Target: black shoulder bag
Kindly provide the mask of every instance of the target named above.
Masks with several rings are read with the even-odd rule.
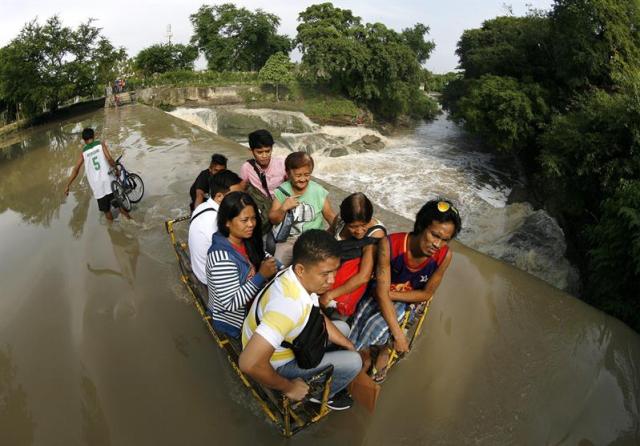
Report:
[[[325,353],[328,342],[328,335],[323,314],[318,306],[312,305],[308,320],[302,331],[299,334],[291,343],[287,341],[282,341],[281,346],[292,350],[294,354],[297,365],[303,369],[310,369],[316,367],[321,361]],[[258,316],[259,299],[256,305],[256,326],[260,325],[260,320]]]
[[[258,168],[257,163],[255,159],[250,159],[246,161],[251,165],[258,176],[260,180],[262,186],[267,197],[271,198],[271,194],[270,194],[267,182],[267,180],[265,172]]]
[[[344,240],[339,240],[338,243],[340,250],[340,257],[342,262],[352,259],[362,257],[362,251],[366,246],[378,243],[380,239],[369,236],[377,230],[382,229],[386,237],[387,232],[385,227],[381,225],[375,225],[368,229],[363,239],[355,239],[351,238]]]
[[[213,212],[217,212],[217,210],[213,208],[207,208],[199,212],[191,217],[190,222],[192,222],[199,216],[206,212],[213,211]]]

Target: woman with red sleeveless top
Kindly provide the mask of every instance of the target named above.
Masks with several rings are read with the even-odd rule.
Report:
[[[340,212],[329,230],[335,237],[339,244],[341,253],[341,264],[336,274],[335,282],[330,290],[320,296],[320,304],[326,308],[335,309],[332,318],[345,319],[353,315],[357,305],[364,294],[372,275],[375,261],[375,252],[378,241],[386,236],[386,229],[380,221],[373,218],[373,206],[370,200],[362,193],[354,193],[345,198],[340,205]]]
[[[388,358],[388,349],[384,347],[392,336],[395,350],[399,353],[408,352],[408,340],[399,325],[408,304],[426,302],[432,298],[453,258],[447,243],[458,234],[461,228],[461,221],[457,209],[448,200],[433,200],[426,203],[417,214],[413,231],[409,233],[398,233],[392,234],[379,244],[376,273],[376,280],[371,286],[369,295],[360,301],[349,337],[359,351],[374,348],[379,351],[376,367],[378,374],[373,378],[379,381],[383,380],[386,372],[384,368]]]

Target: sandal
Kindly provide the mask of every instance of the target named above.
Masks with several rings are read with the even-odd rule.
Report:
[[[380,351],[378,352],[371,370],[372,372],[372,380],[378,384],[382,384],[386,380],[388,368],[389,350],[385,347]],[[383,365],[379,367],[378,365],[381,358],[385,358]]]
[[[376,384],[380,384],[384,383],[387,377],[387,366],[385,366],[381,369],[378,371],[376,367],[374,365],[372,368],[372,374],[371,378]]]

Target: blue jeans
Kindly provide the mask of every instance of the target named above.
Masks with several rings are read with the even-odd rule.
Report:
[[[362,361],[360,355],[356,352],[344,350],[326,352],[319,365],[311,369],[303,369],[298,366],[295,359],[277,368],[276,372],[280,375],[288,379],[302,378],[303,379],[309,378],[330,364],[334,367],[332,382],[330,392],[330,396],[332,396],[346,387],[355,377],[360,371],[362,367]],[[334,321],[334,325],[345,335],[349,333],[349,326],[345,323],[341,321]]]

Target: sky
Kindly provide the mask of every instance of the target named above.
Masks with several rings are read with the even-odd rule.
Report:
[[[59,15],[64,25],[74,27],[90,18],[96,19],[95,25],[102,28],[103,34],[116,46],[124,46],[130,56],[134,56],[142,49],[150,45],[167,41],[167,26],[171,25],[172,43],[188,43],[193,31],[189,18],[203,4],[218,4],[226,1],[183,0],[179,1],[157,0],[126,1],[122,0],[99,1],[57,0],[3,0],[0,16],[0,46],[5,46],[17,35],[24,24],[37,17],[41,23],[53,15]],[[444,73],[457,68],[458,60],[455,54],[456,44],[464,30],[480,27],[483,21],[506,13],[510,9],[514,15],[524,15],[529,8],[549,9],[553,0],[421,0],[368,0],[332,1],[336,7],[350,10],[366,22],[379,22],[398,31],[421,22],[430,27],[429,38],[435,41],[436,47],[426,64],[427,68],[436,73]],[[231,2],[251,10],[260,9],[278,15],[281,20],[279,32],[295,37],[298,14],[308,6],[323,1],[261,0],[238,0]],[[196,68],[203,68],[207,65],[201,57],[196,64]],[[294,52],[291,59],[297,60],[300,56]]]

